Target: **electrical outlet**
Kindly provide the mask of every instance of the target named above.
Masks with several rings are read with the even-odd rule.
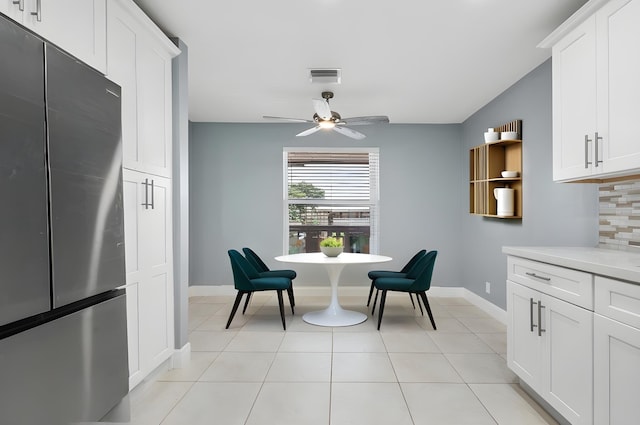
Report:
[[[487,294],[490,294],[491,287],[491,283],[489,282],[485,282],[485,290]]]

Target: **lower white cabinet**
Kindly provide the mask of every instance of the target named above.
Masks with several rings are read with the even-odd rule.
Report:
[[[638,385],[640,381],[640,285],[596,276],[594,330],[594,423],[600,425],[626,425],[637,424],[640,417],[640,405],[637,398]]]
[[[174,343],[172,247],[172,225],[171,180],[166,178],[125,169],[123,173],[123,180],[127,282],[127,310],[129,349],[130,388],[134,387],[152,371],[172,355]]]
[[[593,324],[593,312],[532,288],[507,280],[508,336],[508,365],[517,375],[569,421],[573,424],[592,424],[593,383],[592,358]],[[541,289],[545,289],[547,283],[540,284]]]
[[[637,396],[640,379],[640,330],[595,313],[594,325],[594,423],[600,425],[634,425],[638,423],[640,416],[640,404]]]

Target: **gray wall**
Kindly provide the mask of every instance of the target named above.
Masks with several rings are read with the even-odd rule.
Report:
[[[588,184],[556,184],[552,180],[551,60],[537,68],[461,124],[441,125],[393,125],[360,128],[369,136],[362,141],[356,142],[333,133],[318,133],[305,138],[297,138],[293,135],[307,127],[296,124],[238,124],[192,123],[190,138],[190,225],[190,285],[233,284],[226,249],[251,246],[273,267],[283,267],[272,259],[281,254],[283,233],[282,176],[282,151],[285,146],[325,147],[330,146],[371,146],[380,148],[381,228],[380,252],[395,259],[384,268],[400,268],[412,254],[420,248],[437,249],[439,253],[433,284],[440,286],[463,286],[502,308],[506,308],[506,256],[500,251],[503,245],[596,246],[598,237],[597,186]],[[483,132],[514,119],[523,119],[523,219],[511,221],[485,218],[468,214],[468,161],[469,149],[483,142]],[[321,269],[296,267],[300,275],[295,284],[323,284],[327,278]],[[365,267],[345,270],[341,280],[346,284],[366,286]],[[485,294],[485,284],[491,281],[491,294]]]
[[[506,256],[500,252],[503,245],[538,246],[596,246],[598,239],[598,213],[597,184],[568,184],[552,183],[551,60],[548,60],[469,118],[462,125],[463,151],[461,155],[468,158],[470,148],[483,142],[483,133],[489,127],[496,127],[516,119],[523,119],[523,219],[514,221],[486,218],[464,214],[462,221],[462,256],[464,263],[462,277],[464,286],[502,308],[506,308]],[[491,282],[491,294],[485,294],[485,281]],[[468,186],[463,186],[460,190],[467,200]],[[465,166],[464,179],[468,181],[469,171]]]
[[[434,275],[434,285],[461,286],[461,238],[460,225],[466,206],[466,196],[461,194],[463,166],[468,161],[461,153],[461,125],[390,125],[358,127],[368,137],[361,141],[355,141],[333,132],[323,132],[300,138],[294,136],[308,125],[271,123],[258,124],[191,123],[190,144],[190,285],[216,285],[233,284],[227,250],[250,246],[272,267],[291,267],[276,263],[273,257],[283,254],[283,147],[380,147],[380,192],[381,200],[380,253],[394,257],[394,262],[385,264],[385,268],[400,268],[419,249],[438,249],[439,256]],[[295,285],[310,285],[325,284],[328,278],[324,269],[312,266],[295,267],[299,274]],[[371,267],[355,266],[344,270],[341,281],[345,284],[369,286],[365,272]]]

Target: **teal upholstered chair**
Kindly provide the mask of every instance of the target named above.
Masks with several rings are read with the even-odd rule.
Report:
[[[415,294],[418,301],[422,300],[426,309],[434,330],[436,330],[436,326],[425,291],[430,289],[431,280],[437,255],[437,251],[430,251],[421,258],[418,261],[408,274],[403,277],[382,277],[375,279],[374,284],[376,289],[382,291],[379,311],[378,326],[379,331],[383,315],[387,292],[389,291],[406,292],[411,294]]]
[[[251,249],[245,246],[242,250],[246,258],[253,267],[257,270],[261,277],[283,277],[288,278],[292,281],[296,278],[297,274],[294,270],[287,269],[271,270],[269,268],[257,254]],[[290,288],[291,289],[287,290],[291,305],[295,307],[295,299],[292,284]],[[243,311],[243,315],[246,310],[250,297],[247,297]]]
[[[272,290],[277,291],[280,313],[283,327],[286,331],[284,312],[283,296],[282,292],[291,288],[291,279],[284,277],[261,277],[257,270],[252,266],[246,258],[236,250],[229,250],[228,254],[230,258],[235,287],[238,292],[225,329],[228,329],[234,317],[242,298],[246,294],[249,298],[253,292]],[[294,313],[294,306],[291,304],[292,314]]]
[[[368,277],[372,280],[371,285],[367,303],[367,308],[370,304],[370,303],[374,288],[374,282],[377,278],[384,277],[404,277],[408,274],[418,261],[421,258],[428,252],[424,249],[417,252],[409,261],[400,271],[377,270],[373,270],[368,273]],[[378,292],[376,292],[372,314],[375,310],[375,306],[377,302]],[[415,305],[411,292],[409,295],[415,310]],[[422,312],[422,308],[420,307],[420,308]]]

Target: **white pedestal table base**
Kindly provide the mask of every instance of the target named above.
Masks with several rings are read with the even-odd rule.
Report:
[[[345,253],[341,254],[340,258],[328,258],[319,253],[310,253],[306,254],[297,254],[275,258],[279,261],[315,264],[322,264],[328,272],[331,288],[331,301],[329,305],[325,310],[310,312],[303,315],[302,319],[307,323],[320,326],[329,326],[333,327],[350,326],[361,323],[367,320],[367,315],[360,312],[343,309],[338,300],[338,286],[340,274],[346,264],[350,264],[384,262],[392,259],[387,257],[363,254],[355,254]]]

